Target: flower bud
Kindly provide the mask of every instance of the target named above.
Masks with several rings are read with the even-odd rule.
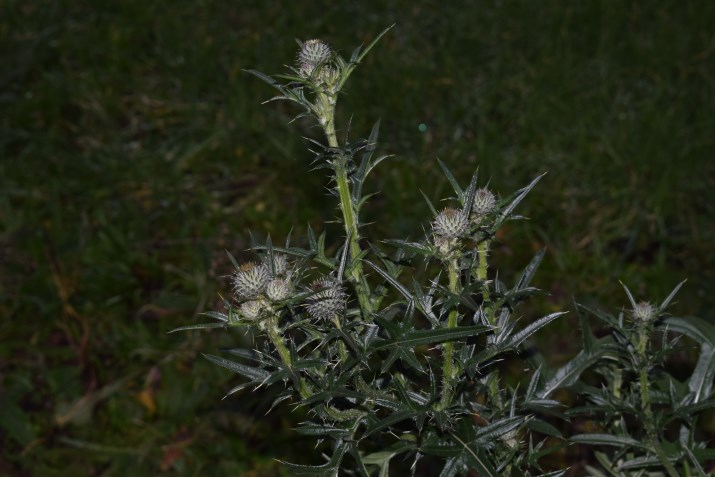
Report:
[[[274,253],[272,254],[273,262],[273,269],[274,273],[270,270],[272,270],[270,260],[270,258],[267,254],[264,258],[263,262],[263,266],[274,276],[282,276],[287,273],[289,268],[289,264],[288,260],[285,255],[281,254]]]
[[[314,281],[310,286],[310,290],[315,293],[307,298],[306,308],[309,314],[314,318],[320,320],[329,320],[337,315],[341,315],[345,312],[347,300],[347,295],[344,289],[337,280],[329,277],[324,277]]]
[[[481,188],[475,191],[474,199],[471,212],[472,212],[472,220],[478,219],[488,214],[493,211],[496,205],[496,199],[493,193],[486,188]]]
[[[299,71],[303,77],[310,77],[314,72],[317,67],[323,65],[331,59],[333,55],[333,53],[329,45],[317,39],[312,39],[303,43],[298,55],[298,63]]]
[[[233,278],[234,292],[241,298],[254,298],[262,292],[270,279],[270,274],[264,265],[260,265],[254,262],[247,262],[240,266],[239,270],[235,272]]]
[[[435,235],[447,238],[458,238],[466,235],[469,231],[469,224],[467,219],[464,215],[461,210],[450,208],[446,208],[436,216],[432,225]]]
[[[648,322],[653,320],[656,317],[657,311],[655,306],[648,302],[642,301],[635,305],[632,311],[632,315],[635,320],[644,322]]]
[[[274,278],[268,282],[265,292],[267,297],[272,301],[281,301],[286,299],[290,296],[291,292],[291,288],[290,283],[286,280],[282,278]]]
[[[262,312],[264,307],[262,302],[258,300],[254,300],[245,302],[241,305],[239,309],[239,313],[245,318],[251,320],[255,320],[259,318]]]

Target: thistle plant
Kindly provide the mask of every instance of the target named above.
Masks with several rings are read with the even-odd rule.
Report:
[[[646,301],[636,301],[628,288],[624,286],[630,306],[616,316],[582,307],[583,311],[593,315],[605,324],[608,335],[597,343],[586,329],[584,333],[584,352],[602,354],[593,367],[599,379],[600,387],[579,382],[579,390],[587,402],[586,406],[569,410],[568,414],[590,418],[600,430],[596,433],[573,435],[571,441],[602,447],[611,451],[597,452],[596,456],[601,468],[588,467],[593,476],[707,476],[701,462],[715,459],[715,450],[697,438],[697,421],[702,411],[715,407],[713,396],[713,380],[715,376],[715,327],[694,317],[684,318],[670,315],[667,309],[682,283],[658,306]],[[684,349],[683,335],[699,344],[699,358],[689,378],[684,383],[671,374],[667,365],[668,357]]]
[[[250,71],[279,92],[273,100],[286,100],[301,108],[297,117],[310,117],[320,126],[323,138],[311,140],[317,169],[326,171],[340,210],[341,235],[329,241],[325,231],[318,234],[309,227],[298,246],[288,237],[282,247],[269,240],[252,247],[256,260],[239,265],[234,259],[233,296],[225,299],[225,310],[207,313],[218,322],[187,326],[179,329],[245,327],[262,336],[253,349],[229,349],[224,356],[206,355],[208,359],[242,376],[244,381],[229,391],[229,395],[248,387],[283,386],[273,405],[288,401],[307,410],[308,417],[295,431],[315,439],[327,462],[317,466],[286,465],[295,475],[316,476],[361,475],[401,475],[564,476],[565,470],[542,471],[544,457],[569,445],[554,421],[563,427],[569,418],[598,411],[593,406],[567,412],[553,396],[557,389],[571,388],[596,400],[599,391],[580,382],[580,376],[590,368],[645,372],[645,385],[649,385],[655,358],[645,336],[663,326],[658,317],[667,304],[657,308],[634,304],[631,326],[621,318],[618,338],[597,342],[585,326],[584,350],[561,369],[550,370],[539,353],[525,352],[533,335],[565,313],[559,311],[528,322],[520,316],[521,304],[541,292],[530,284],[543,258],[543,249],[528,263],[513,284],[504,283],[489,264],[490,248],[504,222],[521,219],[514,211],[544,175],[504,198],[482,185],[476,172],[468,184],[460,184],[444,163],[437,161],[454,194],[445,198],[449,205],[440,211],[424,196],[432,216],[424,219],[426,233],[418,240],[372,238],[359,216],[371,197],[362,190],[372,170],[388,156],[376,154],[380,126],[377,122],[366,139],[339,138],[335,115],[340,93],[348,78],[388,29],[364,48],[356,48],[347,60],[321,39],[300,42],[296,65],[286,73],[272,76]],[[621,436],[621,454],[606,456],[614,462],[636,450],[646,450],[665,467],[675,459],[670,449],[664,449],[655,422],[641,447]],[[527,372],[519,384],[507,384],[504,362],[518,359]],[[697,398],[689,394],[683,406],[699,406],[711,401],[712,384],[699,386]],[[699,377],[711,380],[715,362],[700,358]],[[676,456],[694,468],[704,457],[695,446],[691,454]],[[660,403],[664,395],[650,392],[650,403]],[[644,404],[643,393],[629,402]],[[683,425],[694,425],[689,413]]]

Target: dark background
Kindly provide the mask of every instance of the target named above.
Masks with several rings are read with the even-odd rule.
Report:
[[[492,260],[508,280],[543,246],[549,250],[535,284],[551,293],[522,311],[524,315],[570,308],[572,299],[613,309],[626,305],[620,279],[640,297],[660,302],[681,279],[689,279],[671,311],[714,320],[715,184],[715,2],[703,1],[622,2],[618,1],[343,2],[193,1],[7,1],[0,8],[0,475],[34,476],[279,475],[277,459],[317,463],[311,444],[289,431],[302,417],[286,405],[266,416],[272,393],[246,391],[220,401],[236,378],[200,357],[200,353],[251,341],[242,332],[166,334],[171,328],[204,320],[197,314],[217,306],[219,294],[229,292],[227,250],[244,258],[250,230],[281,242],[293,226],[300,237],[307,223],[329,231],[331,244],[340,242],[339,229],[322,223],[336,216],[323,171],[310,172],[306,136],[321,137],[310,122],[287,123],[298,111],[283,103],[259,104],[273,94],[269,87],[241,71],[247,67],[278,74],[296,58],[295,38],[321,37],[345,56],[392,23],[398,23],[354,73],[339,104],[341,124],[352,114],[352,137],[366,136],[373,122],[382,117],[381,151],[396,156],[379,167],[366,192],[383,191],[366,207],[367,237],[419,238],[430,220],[419,190],[436,200],[449,194],[435,160],[439,156],[465,182],[477,166],[483,181],[504,197],[543,171],[550,172],[519,209],[529,220],[508,225]],[[567,359],[578,341],[573,320],[543,332],[538,344],[553,364]],[[562,455],[563,465],[579,464]]]

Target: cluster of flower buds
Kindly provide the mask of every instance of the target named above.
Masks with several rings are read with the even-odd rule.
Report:
[[[242,264],[232,277],[234,291],[237,298],[243,302],[239,309],[241,316],[249,320],[256,320],[260,318],[264,311],[268,309],[270,303],[280,302],[290,297],[292,291],[291,274],[288,261],[285,256],[273,253],[272,260],[268,257],[261,263],[249,262]]]
[[[438,255],[443,259],[450,259],[461,249],[461,240],[470,236],[473,226],[484,225],[484,220],[496,209],[496,199],[493,193],[484,187],[475,191],[471,212],[468,217],[464,210],[448,207],[441,211],[434,219],[432,223],[433,239]]]

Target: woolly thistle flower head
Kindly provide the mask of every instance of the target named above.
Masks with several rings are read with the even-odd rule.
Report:
[[[253,298],[257,296],[264,290],[266,285],[270,279],[270,273],[264,264],[258,264],[254,262],[247,262],[240,266],[233,276],[233,282],[234,290],[238,297],[244,299]]]
[[[496,197],[488,188],[480,188],[475,191],[472,209],[472,214],[478,217],[483,216],[493,211],[496,205]]]
[[[291,292],[291,286],[289,281],[285,279],[281,278],[274,278],[268,282],[265,292],[266,296],[272,301],[281,301],[286,299],[290,296]]]
[[[273,262],[273,266],[271,269],[270,257],[266,255],[263,260],[263,266],[274,276],[285,276],[289,269],[289,264],[288,260],[285,255],[281,254],[274,253],[272,254]],[[273,267],[274,272],[273,274],[271,271]]]
[[[634,319],[640,321],[644,322],[648,322],[654,319],[657,314],[657,310],[655,306],[648,302],[642,301],[635,305],[632,311],[632,315]]]
[[[329,320],[337,315],[341,315],[345,312],[347,300],[347,295],[344,289],[337,280],[329,277],[324,277],[314,281],[309,288],[314,294],[307,298],[306,308],[311,317],[320,320]]]
[[[436,216],[432,225],[434,234],[441,237],[452,238],[458,238],[466,235],[469,231],[469,223],[467,219],[464,215],[461,210],[452,208],[446,208]]]
[[[255,320],[259,318],[262,312],[264,307],[263,302],[256,300],[253,300],[242,303],[239,309],[239,313],[245,318],[251,320]]]
[[[311,76],[316,68],[326,63],[332,58],[333,54],[332,50],[329,45],[318,39],[312,39],[303,43],[298,54],[298,62],[299,72],[305,77]]]

